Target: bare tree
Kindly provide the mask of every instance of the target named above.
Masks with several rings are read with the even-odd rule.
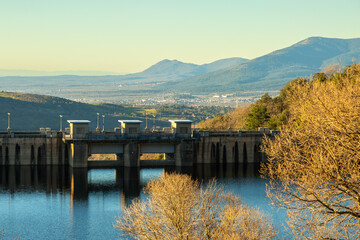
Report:
[[[360,121],[360,65],[353,65],[345,69],[344,73],[337,73],[325,81],[314,81],[292,87],[292,96],[289,102],[292,118],[287,125],[283,127],[281,132],[274,140],[266,139],[263,148],[268,157],[268,163],[264,166],[262,171],[264,175],[270,178],[270,183],[268,187],[268,195],[272,200],[274,204],[288,210],[289,224],[293,233],[302,238],[315,239],[358,239],[360,235]]]
[[[216,186],[214,181],[206,187],[202,189],[197,181],[192,180],[190,176],[178,174],[170,174],[164,173],[159,179],[150,181],[145,188],[145,192],[148,193],[148,198],[144,201],[134,200],[130,206],[124,209],[123,216],[118,219],[114,225],[116,228],[137,239],[206,239],[273,239],[276,235],[276,231],[270,221],[263,214],[244,205],[239,198],[229,194],[224,195],[221,188]]]

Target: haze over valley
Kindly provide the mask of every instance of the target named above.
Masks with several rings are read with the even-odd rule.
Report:
[[[345,66],[360,61],[360,38],[350,39],[342,39],[315,37],[311,37],[285,48],[277,50],[265,55],[251,60],[238,57],[223,59],[210,63],[201,65],[186,63],[176,60],[163,60],[138,73],[123,75],[82,76],[74,75],[40,76],[6,76],[0,77],[1,91],[19,92],[50,95],[85,102],[101,102],[139,104],[146,105],[164,103],[168,104],[223,105],[235,105],[252,102],[266,92],[274,96],[288,81],[298,77],[306,77],[311,78],[312,74],[322,71],[330,66]]]

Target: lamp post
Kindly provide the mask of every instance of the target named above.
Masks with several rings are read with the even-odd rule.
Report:
[[[59,115],[60,119],[60,132],[62,132],[62,119],[63,115]]]
[[[105,115],[102,115],[103,119],[103,124],[102,129],[103,133],[105,130],[104,126],[105,120]]]
[[[231,119],[230,115],[228,115],[229,121],[229,126],[228,130],[230,134],[232,132],[231,125]]]
[[[153,120],[153,131],[155,131],[155,121],[156,115],[153,115],[154,119]]]
[[[97,123],[96,132],[99,132],[100,131],[99,124],[99,115],[101,114],[97,113]]]
[[[10,132],[11,131],[10,124],[10,117],[11,113],[8,113],[8,126],[7,131]]]
[[[147,111],[145,110],[146,124],[145,131],[149,130],[148,129],[148,127],[147,120],[148,120],[147,117]]]

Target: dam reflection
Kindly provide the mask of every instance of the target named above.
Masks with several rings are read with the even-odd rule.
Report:
[[[123,167],[103,169],[74,168],[62,166],[0,166],[0,189],[2,192],[6,191],[11,194],[19,192],[43,192],[47,195],[59,194],[64,196],[69,195],[71,201],[87,202],[89,198],[89,194],[94,194],[119,193],[123,204],[131,202],[132,199],[139,197],[143,187],[152,178],[157,178],[163,171],[181,173],[190,175],[195,179],[205,182],[214,178],[221,179],[258,177],[259,164],[246,164],[236,165],[232,164],[222,165],[200,164],[192,167],[176,167],[154,168],[131,168]]]

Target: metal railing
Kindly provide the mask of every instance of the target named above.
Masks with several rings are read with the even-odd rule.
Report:
[[[12,131],[8,132],[0,132],[0,137],[4,138],[8,137],[13,138],[24,138],[41,137],[61,137],[62,135],[62,133],[61,132],[53,131],[49,131],[45,132],[41,131]]]
[[[273,136],[281,132],[279,131],[255,131],[257,130],[249,131],[244,130],[240,131],[229,130],[227,131],[223,131],[205,130],[193,129],[191,134],[183,134],[171,133],[168,131],[157,130],[155,131],[142,131],[137,134],[124,134],[118,131],[91,131],[86,134],[77,136],[76,139],[103,140],[141,139],[154,140],[158,139],[162,140],[178,138],[185,139],[191,138],[214,137],[258,137],[265,134],[268,135]],[[0,137],[5,138],[12,138],[16,137],[19,138],[42,137],[62,137],[66,140],[75,139],[67,132],[61,132],[54,130],[50,130],[48,131],[22,131],[0,132]]]
[[[193,134],[183,134],[171,133],[164,131],[142,131],[136,134],[125,134],[115,131],[100,131],[102,132],[95,131],[91,131],[86,134],[73,136],[69,134],[65,134],[64,137],[65,140],[124,140],[129,139],[152,140],[163,140],[180,138],[184,139],[191,138]]]

